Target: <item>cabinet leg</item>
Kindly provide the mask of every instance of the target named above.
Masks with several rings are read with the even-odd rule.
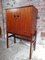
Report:
[[[16,39],[14,34],[14,43],[16,43]]]
[[[7,48],[9,48],[8,41],[8,32],[7,35]]]
[[[32,41],[30,44],[30,52],[29,59],[31,59],[32,53]]]
[[[33,45],[34,45],[34,51],[36,47],[36,40]]]
[[[36,47],[36,35],[35,33],[35,37],[34,46],[34,51]]]

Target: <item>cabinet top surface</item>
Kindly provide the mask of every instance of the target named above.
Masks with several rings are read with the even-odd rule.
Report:
[[[32,5],[28,5],[26,6],[16,7],[12,9],[15,9],[23,8],[28,7],[32,7],[36,9],[38,9],[34,7],[36,6]],[[4,9],[6,10],[11,9],[13,8],[7,8],[9,9]]]

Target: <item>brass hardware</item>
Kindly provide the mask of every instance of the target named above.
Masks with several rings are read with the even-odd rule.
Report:
[[[14,15],[14,19],[16,17],[19,17],[19,15]]]
[[[14,19],[16,16],[17,15],[14,15]]]
[[[19,17],[19,15],[16,16]]]

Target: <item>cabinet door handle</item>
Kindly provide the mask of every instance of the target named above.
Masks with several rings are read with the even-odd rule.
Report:
[[[19,17],[19,15],[16,16]]]
[[[14,19],[16,16],[17,15],[14,15]]]
[[[16,17],[19,17],[19,15],[14,15],[14,19]]]

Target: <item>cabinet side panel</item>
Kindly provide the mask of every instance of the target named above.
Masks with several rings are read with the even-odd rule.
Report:
[[[37,18],[38,10],[37,9],[33,7],[32,10],[32,31],[33,35],[36,30],[37,24]]]

